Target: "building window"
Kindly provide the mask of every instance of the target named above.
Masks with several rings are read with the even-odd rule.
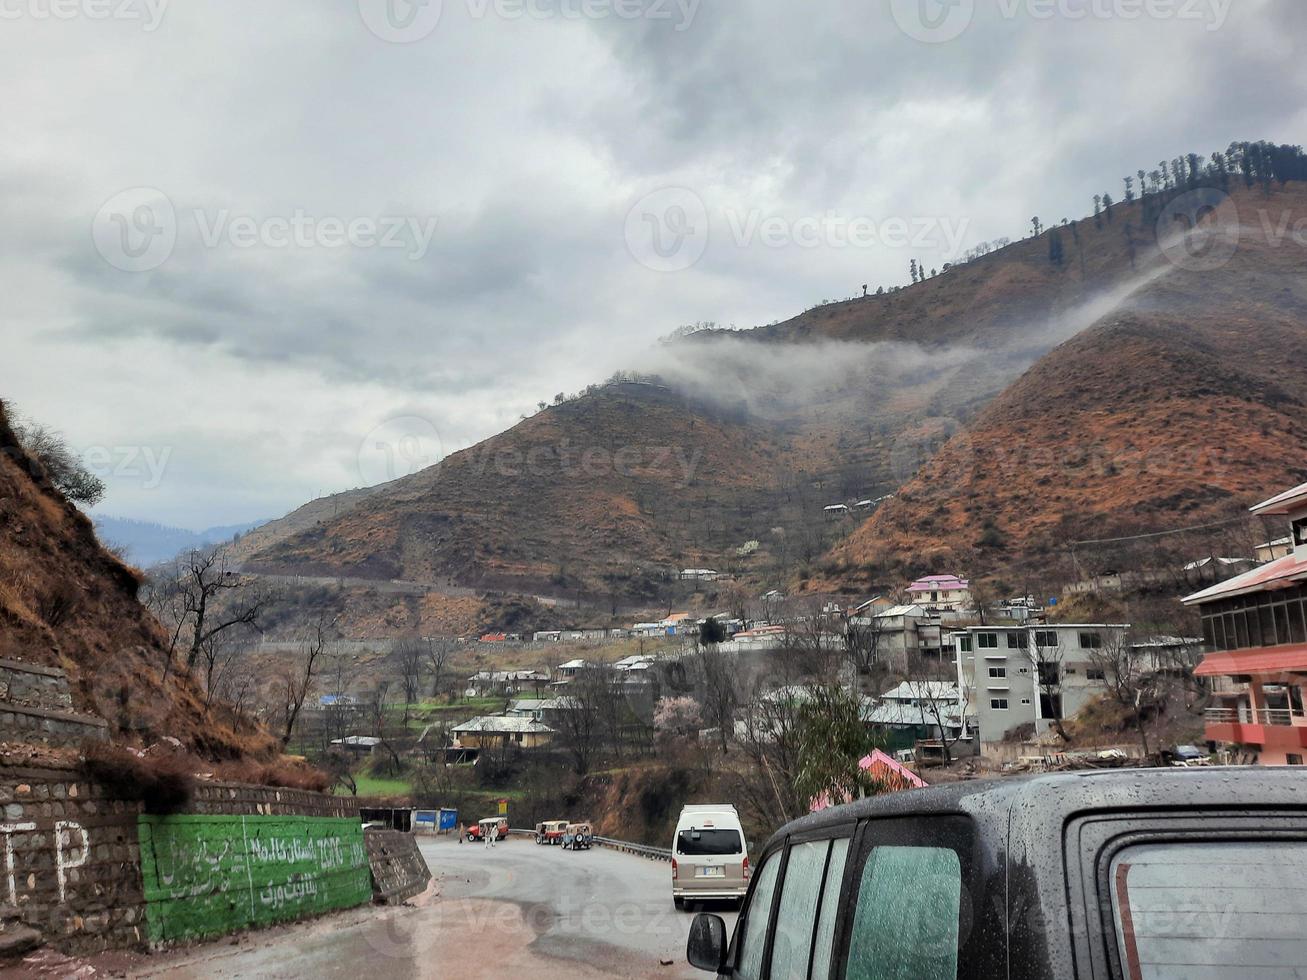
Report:
[[[976,633],[977,644],[980,649],[998,649],[998,635],[995,633]]]
[[[1027,698],[1023,698],[1021,702],[1022,706],[1029,706],[1032,704],[1032,700]]]
[[[1009,709],[1009,701],[1005,698],[995,698],[990,701],[991,709],[1005,711]]]
[[[1302,754],[1286,754],[1286,761],[1288,766],[1302,766],[1304,763]]]
[[[1017,632],[1007,634],[1007,644],[1010,649],[1028,649],[1029,639],[1028,635],[1024,632]]]
[[[1106,681],[1106,675],[1104,670],[1100,668],[1094,668],[1092,667],[1087,669],[1086,674],[1088,680],[1095,681]]]
[[[989,676],[992,678],[1007,678],[1007,671],[1005,667],[989,667]]]
[[[1051,663],[1045,662],[1038,665],[1039,684],[1044,687],[1055,687],[1060,683],[1061,677],[1060,665],[1057,663]]]
[[[1307,518],[1303,518],[1293,522],[1293,535],[1295,546],[1302,546],[1307,545]]]
[[[1079,634],[1079,644],[1082,649],[1096,650],[1102,648],[1102,635],[1096,632],[1083,632]]]
[[[972,639],[970,635],[966,635],[958,638],[958,647],[960,652],[968,653],[972,652]]]
[[[1058,635],[1056,631],[1035,631],[1035,641],[1036,647],[1044,648],[1055,647],[1059,646],[1058,639]]]

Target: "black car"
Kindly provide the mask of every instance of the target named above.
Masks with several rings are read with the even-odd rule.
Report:
[[[959,784],[878,797],[793,821],[766,844],[729,948],[722,918],[700,914],[692,925],[687,953],[693,966],[739,980],[810,978],[814,980],[989,980],[993,978],[1270,979],[1307,977],[1307,770],[1210,768],[1110,771]]]

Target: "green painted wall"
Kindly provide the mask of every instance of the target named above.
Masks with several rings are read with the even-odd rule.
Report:
[[[139,835],[148,938],[153,943],[203,938],[368,903],[372,899],[371,876],[360,822],[356,819],[291,816],[215,816],[185,815],[162,817],[140,816]]]

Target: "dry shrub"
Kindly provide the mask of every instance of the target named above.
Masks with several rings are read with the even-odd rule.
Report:
[[[283,756],[269,762],[260,762],[248,759],[219,763],[213,770],[215,776],[223,781],[318,792],[325,792],[332,782],[326,773],[299,758]]]
[[[102,786],[119,799],[142,801],[147,813],[161,815],[177,813],[185,809],[193,799],[196,784],[191,757],[187,753],[167,752],[139,755],[127,748],[101,742],[87,743],[83,751],[82,769],[88,779]]]

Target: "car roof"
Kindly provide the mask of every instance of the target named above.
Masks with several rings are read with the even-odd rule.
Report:
[[[797,819],[778,830],[768,843],[768,849],[785,836],[813,833],[870,818],[947,815],[965,815],[974,818],[985,833],[1006,838],[1009,825],[1014,833],[1029,825],[1059,826],[1074,814],[1095,810],[1142,810],[1171,808],[1248,809],[1274,807],[1307,808],[1307,769],[1254,767],[1187,768],[1096,770],[960,782],[877,796]]]

